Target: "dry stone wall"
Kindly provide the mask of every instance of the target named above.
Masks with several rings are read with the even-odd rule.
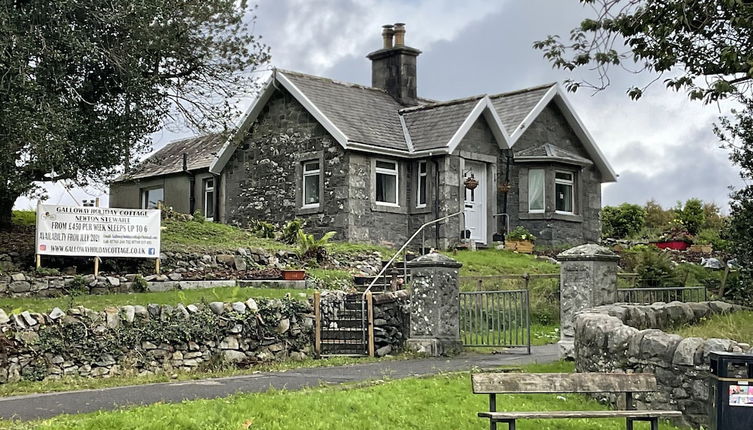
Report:
[[[708,354],[713,351],[741,352],[753,353],[750,345],[727,339],[684,338],[676,334],[667,333],[662,330],[697,322],[712,315],[732,312],[743,309],[738,306],[716,301],[696,303],[656,303],[652,305],[617,304],[600,306],[577,314],[575,322],[575,359],[577,372],[644,372],[656,374],[659,390],[656,394],[635,395],[639,408],[683,411],[682,423],[696,428],[708,427],[709,388],[708,384],[709,370]]]
[[[100,312],[78,306],[67,311],[56,308],[48,314],[25,312],[9,315],[0,309],[0,383],[53,379],[65,376],[100,377],[170,373],[180,370],[211,369],[227,365],[245,366],[284,359],[302,360],[312,352],[313,324],[312,309],[308,303],[294,300],[249,300],[245,302],[223,303],[133,306],[110,307]]]

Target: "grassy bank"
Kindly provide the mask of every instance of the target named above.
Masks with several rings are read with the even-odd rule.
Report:
[[[728,314],[717,314],[705,319],[698,324],[694,325],[688,325],[677,328],[673,332],[684,337],[718,338],[731,339],[741,343],[745,343],[753,345],[753,317],[753,311],[740,311]]]
[[[291,298],[304,300],[314,292],[310,290],[246,288],[236,287],[217,287],[215,288],[158,292],[71,296],[52,298],[0,298],[0,308],[7,312],[28,310],[41,313],[48,312],[56,306],[64,310],[74,306],[82,306],[96,310],[101,310],[109,306],[160,304],[167,304],[174,305],[178,303],[189,304],[194,303],[220,301],[227,302],[244,301],[250,298],[282,298],[289,294]]]
[[[488,396],[471,394],[468,372],[424,378],[414,378],[392,381],[377,381],[367,384],[318,388],[292,392],[274,391],[258,394],[236,395],[221,399],[189,401],[178,404],[160,404],[117,411],[68,416],[30,423],[17,423],[14,428],[63,429],[124,429],[143,428],[220,429],[285,429],[296,428],[319,429],[398,429],[419,428],[476,429],[488,427],[488,422],[477,417],[476,412],[488,410]],[[567,395],[536,395],[498,396],[498,409],[504,411],[521,410],[605,410],[604,406],[583,396]],[[606,430],[624,429],[624,419],[577,420],[521,420],[518,429],[544,429],[579,430],[584,428]],[[525,365],[525,372],[554,372],[573,371],[570,363],[556,363],[547,365]],[[662,430],[676,429],[667,425],[661,425]]]
[[[547,261],[538,259],[534,256],[505,250],[489,249],[471,251],[465,250],[454,252],[448,252],[447,255],[463,264],[463,266],[460,270],[460,276],[486,276],[512,274],[520,274],[559,273],[559,267]]]

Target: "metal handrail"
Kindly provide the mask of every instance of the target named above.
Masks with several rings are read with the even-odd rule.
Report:
[[[371,282],[363,293],[361,299],[361,311],[362,321],[365,321],[365,301],[367,293],[370,293],[370,290],[395,260],[422,231],[427,227],[458,215],[464,214],[464,210],[460,211],[425,223],[414,232],[414,233],[402,246],[383,267],[377,275]],[[407,267],[404,257],[404,281],[407,274]],[[365,331],[362,335],[362,341],[365,341]],[[365,328],[365,324],[361,325]]]

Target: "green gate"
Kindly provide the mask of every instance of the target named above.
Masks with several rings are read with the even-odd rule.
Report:
[[[529,355],[531,351],[530,312],[529,294],[528,290],[505,290],[501,291],[460,292],[460,329],[463,345],[469,347],[507,347],[526,348]]]

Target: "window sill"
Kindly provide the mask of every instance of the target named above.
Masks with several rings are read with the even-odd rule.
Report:
[[[297,216],[298,215],[306,215],[320,213],[322,212],[322,207],[320,203],[320,205],[299,207],[296,211]]]
[[[427,205],[421,205],[423,206],[418,206],[414,208],[411,210],[411,214],[425,214],[430,213],[432,212],[432,208],[431,208]]]
[[[406,214],[407,212],[406,208],[399,205],[384,203],[372,202],[371,207],[372,212],[380,212],[400,214]]]
[[[584,221],[582,215],[569,213],[552,212],[544,213],[533,213],[523,212],[518,214],[518,218],[521,220],[557,220],[580,223]]]

